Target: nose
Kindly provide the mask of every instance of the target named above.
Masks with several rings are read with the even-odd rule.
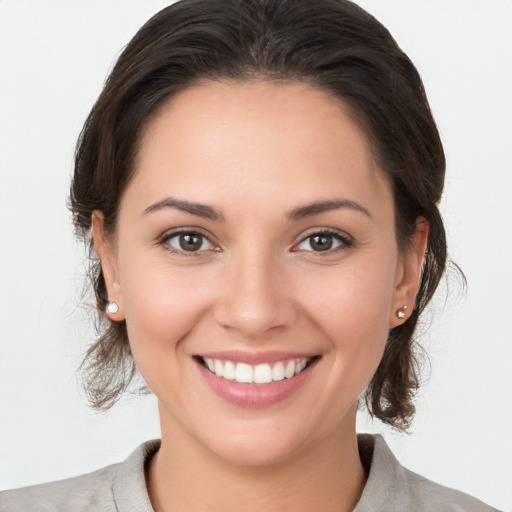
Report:
[[[227,266],[224,278],[223,292],[220,297],[215,310],[216,321],[223,327],[234,331],[245,338],[254,340],[266,338],[276,331],[292,326],[298,316],[298,309],[290,289],[287,285],[288,280],[282,267],[270,258],[256,251],[251,254],[240,255]]]

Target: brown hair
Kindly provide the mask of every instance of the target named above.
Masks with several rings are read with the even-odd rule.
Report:
[[[179,91],[205,80],[248,80],[253,79],[301,81],[330,92],[348,104],[356,121],[360,123],[368,137],[377,163],[392,179],[395,200],[397,241],[405,249],[419,216],[425,217],[429,224],[428,246],[415,307],[407,321],[390,330],[383,358],[366,392],[366,403],[371,414],[396,428],[405,429],[414,415],[413,397],[419,383],[413,335],[419,316],[432,297],[444,271],[446,259],[445,233],[438,205],[444,184],[445,160],[442,145],[416,68],[398,46],[386,28],[361,8],[346,0],[182,0],[160,11],[141,28],[121,54],[85,124],[77,145],[74,178],[71,190],[71,205],[77,231],[85,237],[90,230],[92,212],[99,209],[104,216],[107,233],[114,232],[120,199],[132,174],[142,127],[165,101]],[[127,387],[135,373],[124,321],[109,323],[99,339],[90,348],[82,365],[87,374],[87,388],[92,405],[98,408],[109,408]],[[99,315],[104,321],[107,295],[101,267],[97,261],[91,270]]]

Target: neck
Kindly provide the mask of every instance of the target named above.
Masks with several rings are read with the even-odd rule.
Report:
[[[233,512],[243,510],[247,512],[275,512],[289,509],[295,512],[310,511],[314,509],[330,512],[353,511],[360,497],[366,480],[366,476],[358,454],[354,415],[353,428],[340,428],[317,444],[303,449],[284,461],[256,466],[235,464],[213,454],[194,440],[183,436],[173,428],[162,428],[162,446],[148,466],[146,477],[150,497],[155,512],[197,512],[207,510],[212,511]]]

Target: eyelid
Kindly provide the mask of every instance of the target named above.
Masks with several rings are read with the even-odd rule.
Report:
[[[204,233],[203,229],[196,227],[186,227],[186,226],[169,230],[163,233],[157,240],[157,245],[164,247],[164,249],[172,253],[187,256],[197,256],[210,251],[214,252],[222,250],[212,239],[211,235]],[[203,249],[196,251],[187,251],[174,248],[168,243],[170,239],[183,234],[195,234],[207,240],[213,247],[213,249]]]
[[[345,249],[349,248],[355,245],[354,238],[344,231],[332,228],[324,228],[320,227],[318,228],[311,228],[301,235],[299,241],[294,244],[292,248],[292,252],[300,252],[298,251],[311,252],[320,255],[327,255]],[[300,249],[296,249],[299,245],[315,235],[329,235],[341,242],[339,246],[325,251],[311,251]]]
[[[168,251],[174,254],[178,254],[188,256],[197,256],[207,252],[217,252],[222,250],[217,243],[212,240],[213,236],[204,232],[202,228],[185,226],[169,230],[163,233],[157,240],[157,245],[163,246]],[[338,229],[322,227],[312,228],[301,234],[300,238],[291,248],[291,252],[312,252],[321,255],[331,254],[338,251],[352,247],[355,243],[354,238],[344,231]],[[189,251],[181,250],[171,247],[168,241],[172,238],[182,234],[195,234],[200,236],[207,240],[213,247],[213,249],[204,249],[196,251]],[[341,243],[338,247],[324,251],[310,251],[296,248],[309,238],[315,235],[323,235],[330,235]]]

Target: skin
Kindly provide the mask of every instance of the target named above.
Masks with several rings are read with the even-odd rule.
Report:
[[[122,196],[115,235],[105,236],[101,212],[93,213],[93,240],[104,270],[109,296],[121,308],[110,320],[126,320],[133,355],[140,372],[158,398],[163,444],[147,470],[147,485],[155,511],[236,510],[354,510],[367,478],[358,455],[355,424],[358,397],[372,378],[382,356],[389,329],[408,319],[398,319],[395,312],[405,304],[412,311],[429,227],[419,219],[409,250],[401,253],[396,242],[392,188],[387,175],[374,164],[365,134],[351,121],[342,102],[323,91],[301,84],[282,84],[255,81],[239,83],[208,83],[191,88],[170,99],[144,129],[134,176]],[[213,350],[235,350],[252,353],[281,350],[320,356],[301,386],[288,398],[270,406],[254,408],[237,406],[219,397],[206,383],[193,356]],[[211,206],[224,220],[207,218],[172,207],[146,209],[168,198]],[[182,251],[174,232],[179,228],[205,235],[199,251]],[[353,202],[302,217],[290,218],[290,212],[313,203],[341,200]],[[334,248],[324,251],[313,250],[311,235],[329,231]]]

